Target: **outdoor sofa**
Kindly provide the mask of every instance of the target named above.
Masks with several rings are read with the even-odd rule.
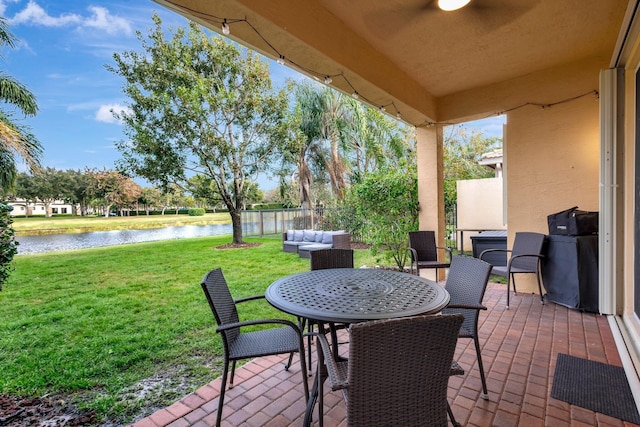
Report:
[[[318,249],[338,248],[341,249],[350,249],[350,234],[341,230],[337,231],[307,230],[289,230],[283,234],[283,252],[298,253],[302,258],[310,258],[309,252]]]

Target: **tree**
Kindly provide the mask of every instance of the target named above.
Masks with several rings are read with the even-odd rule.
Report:
[[[25,203],[25,217],[31,216],[31,204],[36,202],[38,199],[38,194],[37,181],[35,177],[26,173],[22,172],[17,175],[13,193],[17,199],[24,199]]]
[[[299,206],[299,195],[297,190],[293,184],[285,180],[281,180],[279,186],[266,192],[265,197],[265,203],[275,203],[280,204],[284,208],[293,208]]]
[[[161,199],[162,211],[162,215],[165,215],[165,210],[169,207],[174,207],[176,215],[179,213],[179,208],[185,198],[184,191],[182,188],[175,184],[169,184],[162,192]]]
[[[13,113],[8,111],[0,110],[0,193],[5,194],[13,187],[17,176],[16,155],[23,159],[30,171],[35,171],[39,167],[42,148],[38,140],[30,131],[28,127],[16,124],[13,118]],[[0,100],[9,106],[13,106],[25,116],[35,116],[38,110],[35,96],[22,84],[9,75],[0,73]],[[10,31],[5,18],[0,17],[0,47],[7,46],[14,48],[17,40]]]
[[[301,207],[313,208],[313,183],[328,182],[334,195],[338,200],[342,199],[349,183],[368,172],[389,165],[398,165],[401,159],[405,159],[411,148],[410,142],[414,140],[410,131],[396,120],[390,118],[377,109],[370,108],[330,88],[321,88],[314,83],[292,84],[295,103],[292,111],[287,120],[287,137],[283,155],[283,165],[280,172],[281,177],[292,176],[292,180],[298,187]]]
[[[398,166],[414,148],[415,142],[415,133],[395,119],[389,117],[379,110],[359,104],[361,110],[356,115],[352,133],[348,133],[346,137],[353,141],[348,145],[352,146],[352,177],[363,176],[367,173],[388,166]]]
[[[80,216],[87,216],[88,198],[88,189],[89,183],[87,175],[83,172],[79,170],[68,170],[63,172],[62,173],[62,181],[64,182],[63,195],[63,200],[72,205],[73,214],[77,216],[76,206],[80,206]]]
[[[114,115],[124,122],[124,130],[130,140],[118,143],[117,147],[124,154],[119,166],[130,173],[141,176],[166,188],[171,181],[185,188],[189,175],[202,174],[210,178],[231,216],[233,231],[233,243],[242,243],[242,225],[240,216],[246,195],[248,180],[269,165],[277,145],[283,135],[283,118],[287,108],[287,99],[284,90],[276,93],[272,90],[267,64],[256,55],[216,36],[210,37],[192,22],[187,30],[178,28],[171,39],[166,41],[160,18],[154,15],[155,27],[146,40],[138,33],[144,52],[139,53],[131,51],[113,55],[117,66],[107,68],[125,79],[124,91],[130,99],[131,113]]]
[[[12,118],[13,112],[0,110],[0,195],[7,195],[14,185],[17,178],[16,155],[23,159],[30,171],[36,171],[40,165],[40,159],[42,148],[38,140],[30,131],[28,127],[16,124]],[[0,101],[9,106],[13,106],[25,116],[35,116],[38,110],[35,96],[22,84],[9,75],[0,72]],[[16,252],[16,243],[13,236],[12,221],[9,215],[11,208],[5,204],[0,204],[0,288],[11,270],[10,264]],[[6,46],[14,48],[17,40],[10,31],[5,18],[0,16],[0,47]]]
[[[163,205],[163,195],[160,189],[153,187],[143,188],[139,198],[139,203],[142,203],[145,209],[146,215],[150,215],[150,209]]]
[[[9,205],[5,203],[0,203],[0,290],[2,290],[2,286],[8,277],[12,269],[11,262],[17,253],[17,248],[18,242],[15,242],[14,231],[11,225],[13,221],[10,213],[13,208]]]
[[[136,201],[142,191],[139,185],[135,183],[128,177],[116,171],[102,170],[104,171],[87,171],[89,179],[89,185],[88,189],[89,193],[103,201],[105,206],[104,215],[108,217],[112,206],[116,205],[120,207],[129,206]]]
[[[417,171],[415,161],[400,167],[390,167],[377,171],[369,173],[358,183],[352,185],[345,204],[355,209],[356,222],[362,227],[361,235],[365,238],[365,242],[371,244],[373,253],[381,253],[388,259],[393,260],[402,272],[408,258],[408,232],[418,230],[418,215],[419,211],[418,196]]]
[[[457,196],[456,181],[468,179],[487,178],[493,176],[493,171],[485,166],[479,165],[478,163],[484,153],[501,147],[502,141],[498,138],[484,138],[481,132],[473,130],[470,134],[465,127],[456,125],[449,127],[450,132],[444,137],[444,154],[443,152],[444,174],[445,208],[449,209],[457,203]]]
[[[311,187],[313,183],[313,176],[310,165],[313,160],[315,144],[319,141],[319,124],[316,105],[318,97],[318,91],[310,84],[296,85],[294,92],[295,98],[295,105],[292,112],[287,116],[287,123],[288,137],[283,159],[287,162],[295,164],[297,170],[296,177],[300,206],[308,209],[313,207],[311,199]],[[284,180],[284,176],[290,173],[281,173],[281,189],[285,192],[280,194],[283,200],[288,185]]]
[[[349,147],[345,134],[348,133],[348,128],[357,122],[353,119],[353,113],[360,104],[352,98],[330,88],[326,86],[321,92],[318,100],[320,132],[320,137],[329,143],[315,153],[317,158],[328,174],[333,194],[341,201],[344,197],[347,185],[346,175],[350,172],[345,153]]]
[[[53,168],[48,167],[39,170],[33,174],[33,179],[34,191],[38,200],[44,204],[45,208],[45,217],[52,217],[51,208],[51,204],[58,200],[62,199],[65,191],[65,180],[64,173]]]
[[[187,184],[187,191],[194,197],[196,201],[205,205],[214,207],[223,201],[217,190],[215,184],[209,176],[198,174],[189,178]]]
[[[264,201],[265,197],[265,193],[260,189],[258,184],[254,182],[247,182],[247,188],[245,200],[245,204],[251,204],[260,203]],[[245,208],[246,210],[246,205]]]

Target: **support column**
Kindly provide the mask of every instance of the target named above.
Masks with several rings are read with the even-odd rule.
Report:
[[[438,125],[432,127],[416,129],[417,149],[418,199],[420,208],[419,219],[420,230],[435,230],[437,246],[444,246],[445,238],[444,179],[443,156],[443,137],[442,126]],[[440,270],[438,280],[444,280],[444,271]],[[444,252],[439,254],[439,258],[445,256]]]

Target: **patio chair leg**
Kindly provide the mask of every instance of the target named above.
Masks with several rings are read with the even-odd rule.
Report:
[[[234,376],[235,375],[236,361],[232,361],[231,375],[230,376],[229,387],[230,389],[233,388]]]
[[[310,321],[309,321],[305,318],[298,318],[298,326],[303,333],[306,328],[308,332],[312,332],[312,326]],[[311,342],[311,337],[309,336],[308,335],[307,340],[309,351],[309,363],[311,363],[311,356],[310,352]],[[289,362],[289,366],[290,364],[292,362]]]
[[[289,355],[288,361],[285,365],[285,370],[288,371],[292,363],[292,361],[294,353],[292,351]],[[304,348],[303,350],[303,354],[300,356],[304,358]]]
[[[447,403],[447,411],[449,418],[451,422],[454,427],[461,427],[460,423],[459,423],[456,421],[450,406],[448,402]]]
[[[307,332],[308,336],[307,337],[307,346],[308,362],[308,366],[312,366],[312,345],[313,345],[311,333],[313,333],[313,324],[310,319],[309,321],[308,319]],[[311,375],[311,372],[309,372],[309,375]]]
[[[482,360],[480,347],[479,342],[477,335],[477,330],[476,332],[476,336],[474,336],[474,342],[477,355],[478,366],[480,374],[483,392],[481,396],[484,400],[488,400],[488,391],[486,382],[484,369]]]
[[[220,427],[222,415],[223,405],[225,394],[226,384],[228,373],[228,365],[229,361],[225,359],[225,364],[224,364],[222,380],[219,399],[218,410],[216,418],[216,427]],[[235,360],[233,363],[235,364]]]
[[[511,275],[507,275],[507,298],[506,309],[509,310],[510,296],[510,291]]]
[[[536,277],[537,277],[539,292],[540,294],[541,304],[545,305],[544,304],[544,296],[541,287],[541,283],[540,274],[536,273]]]
[[[303,382],[303,388],[304,392],[305,402],[309,402],[309,390],[307,374],[308,373],[307,366],[305,359],[305,354],[304,341],[301,335],[299,341],[299,356],[301,371]],[[292,352],[290,357],[294,356]]]
[[[319,427],[323,427],[323,397],[324,391],[323,382],[324,382],[320,375],[321,375],[319,371],[318,373],[318,378],[320,378],[318,384],[318,423]],[[319,362],[318,364],[318,370],[322,369],[321,368]]]

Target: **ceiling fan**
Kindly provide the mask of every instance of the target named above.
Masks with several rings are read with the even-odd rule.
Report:
[[[444,11],[452,11],[460,9],[465,6],[471,1],[469,0],[437,0],[437,4],[440,9]]]
[[[427,18],[433,22],[434,18],[443,23],[445,18],[463,17],[468,20],[473,20],[479,26],[486,30],[496,29],[512,21],[542,0],[419,0],[405,1],[398,1],[396,7],[384,6],[364,16],[365,24],[371,29],[374,34],[380,34],[380,37],[387,37],[395,35],[402,29],[419,22],[427,28],[432,28],[434,24],[426,24]]]

